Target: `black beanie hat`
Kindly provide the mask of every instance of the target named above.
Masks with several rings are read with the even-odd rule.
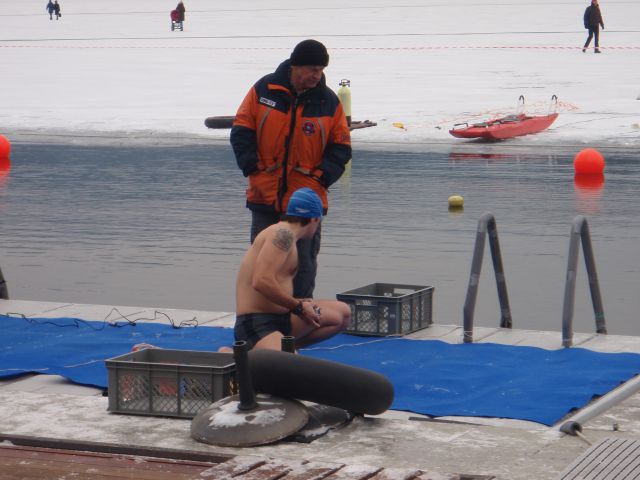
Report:
[[[311,39],[305,40],[296,45],[290,57],[291,65],[296,66],[327,66],[329,62],[329,56],[325,46],[318,41]]]

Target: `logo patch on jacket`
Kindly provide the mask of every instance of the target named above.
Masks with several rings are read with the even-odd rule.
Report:
[[[260,97],[259,102],[260,103],[264,104],[273,108],[275,108],[276,104],[276,102],[267,98],[263,97]]]
[[[302,130],[305,135],[310,136],[314,134],[316,130],[315,124],[313,122],[309,121],[305,121],[302,126]]]

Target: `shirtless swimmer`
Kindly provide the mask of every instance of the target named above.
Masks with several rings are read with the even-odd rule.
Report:
[[[351,310],[347,304],[333,300],[298,299],[293,297],[293,279],[297,271],[298,261],[296,242],[300,239],[309,239],[313,236],[321,221],[323,212],[321,200],[314,191],[308,188],[303,188],[294,192],[289,200],[286,215],[283,215],[280,222],[267,228],[258,235],[242,261],[236,281],[236,321],[234,331],[236,341],[245,340],[249,349],[258,348],[281,350],[281,337],[293,335],[297,349],[333,336],[346,328],[351,320]]]

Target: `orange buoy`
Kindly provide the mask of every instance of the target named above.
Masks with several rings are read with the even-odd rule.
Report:
[[[574,158],[574,168],[576,175],[601,175],[604,173],[605,161],[601,153],[595,149],[591,148],[587,148],[580,151]]]
[[[0,135],[0,158],[9,158],[10,153],[11,149],[11,145],[8,139],[2,135]]]

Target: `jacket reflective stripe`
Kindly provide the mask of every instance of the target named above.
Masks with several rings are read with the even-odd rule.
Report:
[[[263,126],[268,116],[272,109],[270,106],[269,108],[267,108],[257,128],[257,135],[259,136],[261,132]]]

